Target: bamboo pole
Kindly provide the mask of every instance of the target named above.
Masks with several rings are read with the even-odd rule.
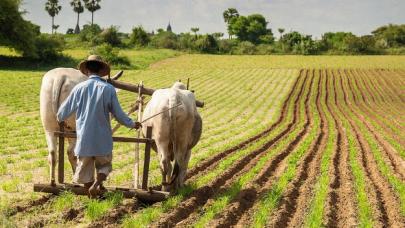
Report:
[[[142,185],[142,189],[146,190],[148,187],[148,176],[149,172],[150,156],[151,147],[152,141],[147,141],[149,142],[145,144],[145,150],[144,165],[143,174]],[[152,137],[152,127],[148,126],[147,128],[146,137],[147,139],[151,139]]]
[[[136,143],[135,148],[135,153],[134,172],[134,188],[140,188],[140,184],[139,177],[140,177],[139,172],[139,155],[140,147],[139,143]],[[138,97],[137,101],[138,105],[138,118],[137,116],[138,122],[142,122],[143,101],[142,91],[143,87],[143,82],[141,81],[138,87]],[[137,138],[140,138],[141,134],[141,129],[140,127],[137,131]]]
[[[62,134],[61,136],[60,134],[58,142],[59,140],[58,159],[58,182],[62,184],[63,182],[64,184],[64,138]],[[64,132],[64,124],[63,122],[59,124],[60,130],[62,132]],[[54,184],[54,181],[53,182]]]

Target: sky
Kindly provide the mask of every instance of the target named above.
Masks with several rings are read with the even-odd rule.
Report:
[[[405,24],[405,0],[243,0],[130,0],[101,0],[101,9],[95,12],[95,22],[104,28],[113,25],[119,26],[119,30],[123,32],[130,32],[134,26],[142,25],[148,31],[165,28],[170,21],[173,31],[177,33],[190,31],[191,26],[200,28],[200,33],[226,32],[226,27],[222,15],[223,11],[230,7],[236,8],[242,16],[260,12],[269,22],[268,26],[277,35],[277,28],[283,28],[287,31],[298,31],[319,38],[326,32],[347,31],[359,35],[366,35],[378,27],[389,23],[398,24]],[[44,9],[46,0],[25,0],[22,8],[29,12],[24,17],[41,26],[41,32],[51,32],[51,18]],[[55,24],[60,25],[58,32],[64,33],[69,28],[74,28],[76,24],[76,15],[69,4],[70,0],[59,0],[63,10],[55,17]],[[91,13],[86,10],[81,16],[80,25],[91,22]]]

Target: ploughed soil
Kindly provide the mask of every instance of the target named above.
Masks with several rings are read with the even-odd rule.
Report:
[[[180,203],[159,216],[150,226],[155,227],[184,227],[193,225],[204,213],[204,209],[209,207],[222,194],[226,193],[239,178],[258,164],[260,160],[290,135],[294,134],[284,148],[270,156],[258,174],[254,176],[206,226],[215,227],[249,226],[261,200],[272,188],[289,165],[288,159],[308,136],[311,130],[316,130],[316,134],[308,149],[299,159],[294,176],[281,191],[282,196],[268,216],[267,225],[273,227],[292,227],[303,226],[306,218],[311,209],[312,201],[321,172],[321,162],[325,152],[328,139],[333,136],[333,146],[327,172],[328,178],[327,193],[323,211],[323,225],[330,227],[350,227],[359,225],[358,208],[350,157],[349,143],[354,143],[357,150],[356,160],[360,165],[365,177],[366,191],[371,209],[374,226],[404,227],[405,219],[401,211],[401,203],[398,193],[381,170],[381,165],[375,156],[377,152],[387,166],[389,173],[403,184],[405,177],[405,162],[399,151],[386,138],[394,140],[403,148],[405,143],[404,138],[395,134],[395,129],[404,130],[405,102],[404,95],[398,94],[405,85],[405,72],[388,70],[342,70],[336,69],[310,70],[306,69],[301,71],[282,107],[278,120],[262,132],[241,142],[235,146],[204,160],[188,171],[186,178],[186,185],[217,168],[221,161],[243,149],[249,148],[253,143],[264,138],[268,139],[261,146],[246,153],[222,173],[214,178],[206,185],[200,186],[184,197]],[[100,219],[89,224],[90,227],[116,227],[125,216],[134,214],[148,206],[136,200],[125,200],[122,204],[112,209]],[[54,196],[44,196],[37,200],[19,205],[9,212],[10,217],[20,213],[28,213],[32,210],[47,204]],[[70,222],[80,221],[83,216],[84,208],[75,208],[65,211],[61,219]],[[46,216],[27,226],[45,226]],[[349,142],[348,133],[355,137],[355,142]],[[319,117],[319,123],[315,126],[314,115]],[[389,122],[393,115],[398,118],[395,122]],[[370,144],[370,140],[374,141],[378,151]],[[335,127],[332,134],[329,129],[332,123]],[[389,76],[394,78],[391,82]]]

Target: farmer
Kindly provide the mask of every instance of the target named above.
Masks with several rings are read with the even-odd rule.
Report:
[[[75,154],[78,160],[78,164],[74,175],[73,182],[83,184],[88,191],[91,198],[105,191],[103,184],[112,169],[112,151],[113,145],[112,136],[112,132],[110,124],[110,113],[115,117],[118,122],[129,128],[140,128],[140,122],[134,123],[130,117],[124,113],[118,101],[114,87],[100,78],[110,74],[110,66],[97,55],[90,55],[87,60],[81,62],[78,66],[79,70],[90,79],[76,85],[71,92],[67,99],[63,102],[58,111],[57,116],[58,121],[62,122],[68,118],[71,114],[76,113],[76,119],[77,141],[75,147]],[[95,181],[94,179],[95,169],[97,174]]]

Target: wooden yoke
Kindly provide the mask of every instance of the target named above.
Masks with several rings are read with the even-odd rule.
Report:
[[[112,80],[108,82],[114,86],[115,87],[124,90],[137,93],[139,90],[140,89],[141,93],[145,95],[151,95],[153,94],[155,90],[153,89],[143,87],[141,88],[137,85],[135,85],[119,81],[113,80]],[[196,101],[196,106],[201,108],[204,107],[204,102],[197,100]]]

